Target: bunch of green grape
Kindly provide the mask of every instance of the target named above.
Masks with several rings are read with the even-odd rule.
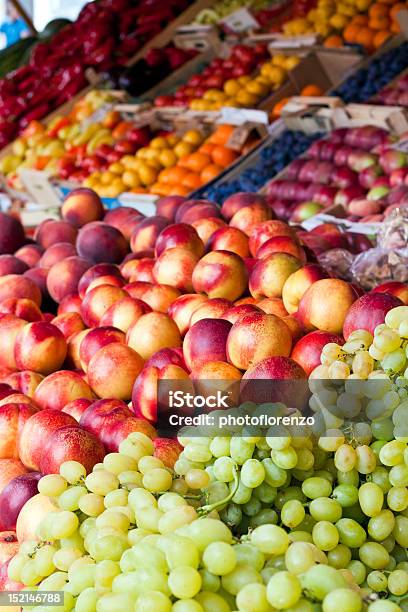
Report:
[[[246,442],[249,446],[240,446],[230,441],[227,455],[220,454],[221,446],[227,451],[226,441],[219,440],[188,442],[183,452],[205,460],[216,447],[218,456],[206,469],[191,467],[181,479],[154,457],[152,441],[141,433],[132,433],[120,446],[118,453],[111,453],[88,475],[82,465],[74,461],[63,463],[58,474],[44,476],[39,482],[39,491],[54,501],[56,510],[46,515],[37,528],[38,541],[23,543],[8,567],[10,579],[21,582],[31,591],[64,591],[64,604],[52,610],[83,612],[262,612],[285,610],[295,612],[337,612],[340,605],[345,611],[396,612],[405,609],[398,604],[408,588],[406,549],[408,533],[406,513],[380,509],[378,484],[373,483],[357,488],[358,472],[353,469],[345,481],[334,488],[334,467],[324,451],[315,451],[324,461],[319,474],[301,481],[294,478],[293,471],[281,468],[265,459],[244,458],[251,447],[253,455],[261,440]],[[254,491],[254,503],[267,505],[274,513],[239,538],[222,517],[230,502],[210,499],[216,486],[228,489],[228,498]],[[356,506],[355,489],[369,525],[367,533],[358,520],[344,517],[344,509]],[[234,506],[248,512],[248,503],[235,498]],[[408,505],[395,490],[392,504]],[[36,611],[44,612],[50,608],[39,606]]]

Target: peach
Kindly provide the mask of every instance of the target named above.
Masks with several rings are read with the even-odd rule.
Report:
[[[17,337],[19,333],[25,326],[27,322],[11,314],[9,315],[0,315],[0,365],[9,368],[16,370],[17,366],[14,354],[14,349]]]
[[[251,205],[240,208],[234,215],[230,221],[230,226],[240,229],[243,232],[249,237],[255,227],[257,227],[259,224],[272,218],[273,216],[272,210],[266,205],[260,203],[256,203]]]
[[[303,265],[306,264],[306,255],[304,249],[295,242],[292,238],[285,236],[276,236],[268,240],[261,246],[257,252],[256,257],[260,259],[264,259],[273,253],[287,253],[297,258]]]
[[[133,298],[138,299],[143,299],[144,294],[152,287],[154,283],[152,283],[145,281],[134,281],[124,286],[124,290]]]
[[[126,333],[131,325],[132,325],[144,314],[151,311],[151,308],[144,302],[138,298],[125,297],[112,305],[100,319],[100,326],[112,326]]]
[[[271,297],[281,297],[283,287],[287,279],[290,275],[301,267],[300,261],[292,255],[284,253],[274,253],[263,259],[258,261],[250,275],[249,283],[249,287],[251,295],[256,298]]]
[[[202,319],[190,327],[184,339],[183,346],[184,359],[189,370],[199,367],[209,361],[227,361],[226,346],[228,335],[232,327],[231,323],[224,319]]]
[[[30,299],[40,306],[42,298],[40,289],[38,287],[32,280],[26,277],[15,274],[11,274],[0,277],[0,303],[9,298],[23,298]]]
[[[40,408],[35,404],[33,399],[22,393],[14,392],[4,397],[0,401],[0,406],[3,406],[9,403],[23,404],[27,404],[36,409]]]
[[[85,336],[80,345],[79,354],[83,370],[86,371],[91,358],[103,347],[114,342],[118,342],[125,343],[125,334],[121,331],[113,327],[98,327],[93,329]]]
[[[76,243],[76,247],[79,255],[84,258],[89,260],[94,263],[120,263],[126,255],[128,251],[128,245],[126,240],[122,233],[114,227],[100,221],[95,221],[84,226],[79,231]]]
[[[227,227],[222,227],[213,233],[206,244],[207,250],[212,251],[224,250],[235,253],[241,257],[244,258],[249,256],[248,238],[246,234],[237,228],[225,226]]]
[[[242,373],[232,365],[223,361],[210,361],[192,369],[190,376],[194,383],[195,393],[206,397],[209,395],[215,395],[219,392],[224,393],[228,393],[229,397],[227,403],[231,406],[235,406],[239,404],[239,397],[240,389],[238,384],[242,377]]]
[[[87,260],[77,256],[72,256],[53,265],[48,272],[47,281],[47,288],[52,298],[58,303],[60,303],[64,297],[76,292],[78,288],[78,284],[85,271],[88,270],[91,264]]]
[[[36,541],[39,539],[37,535],[37,529],[45,516],[51,512],[55,512],[58,508],[52,500],[48,497],[39,493],[27,501],[21,509],[17,520],[16,529],[17,538],[20,543],[26,541]]]
[[[176,365],[182,368],[187,372],[187,367],[184,360],[183,351],[181,347],[179,348],[167,348],[161,349],[152,355],[146,362],[145,366],[154,366],[160,369],[164,368],[169,365]]]
[[[265,197],[259,194],[242,192],[238,192],[228,197],[224,202],[221,208],[222,215],[226,220],[230,220],[241,208],[253,205],[254,204],[260,204],[266,206],[267,204]]]
[[[106,263],[101,263],[93,266],[86,270],[82,276],[78,284],[78,292],[79,296],[83,299],[88,289],[90,284],[96,279],[101,277],[110,276],[108,277],[114,276],[121,277],[120,269],[117,265]]]
[[[110,307],[116,302],[128,296],[127,292],[120,288],[109,285],[101,285],[87,292],[83,300],[81,307],[81,316],[86,325],[90,327],[98,325],[100,320]]]
[[[306,406],[309,394],[306,374],[300,366],[289,357],[281,356],[273,356],[262,360],[250,368],[243,376],[241,384],[241,401],[252,401],[259,405],[265,402],[281,402],[290,407],[296,407],[301,410]]]
[[[107,399],[103,400],[96,400],[84,411],[80,419],[80,426],[89,431],[98,435],[108,450],[109,444],[108,440],[104,435],[109,425],[111,425],[115,422],[122,421],[132,416],[132,413],[124,401],[117,399]]]
[[[253,228],[249,240],[249,247],[251,254],[255,257],[260,247],[271,238],[278,236],[286,236],[295,240],[297,240],[296,234],[293,228],[292,228],[284,222],[279,220],[268,220]]]
[[[182,293],[176,288],[165,284],[151,284],[143,293],[142,300],[148,304],[152,310],[163,313],[166,313],[171,305]]]
[[[68,242],[74,245],[77,237],[77,230],[74,226],[67,222],[62,220],[61,221],[50,219],[46,219],[35,229],[34,238],[45,250],[54,243]]]
[[[226,251],[213,251],[204,256],[197,264],[194,269],[192,279],[194,291],[198,293],[206,293],[209,298],[225,298],[233,301],[239,298],[246,291],[248,279],[246,267],[241,257],[233,253]]]
[[[130,247],[133,253],[151,252],[153,254],[157,238],[168,224],[168,220],[165,217],[158,216],[152,216],[141,221],[133,231],[130,240]]]
[[[18,445],[20,435],[25,424],[30,417],[38,411],[28,404],[22,404],[9,402],[0,406],[0,459],[13,458],[19,458]]]
[[[129,328],[126,338],[127,344],[136,351],[144,359],[148,359],[159,350],[163,348],[167,348],[180,347],[182,343],[179,330],[175,322],[166,314],[158,312],[151,312],[140,317],[136,323]]]
[[[49,268],[55,264],[69,257],[76,256],[77,252],[75,247],[72,243],[66,242],[68,243],[56,243],[52,245],[46,249],[38,263],[39,266]]]
[[[104,444],[107,450],[111,452],[117,452],[121,442],[128,437],[130,433],[135,432],[143,433],[154,440],[157,435],[156,431],[151,423],[149,423],[146,419],[133,416],[127,418],[113,423],[107,427],[107,431],[103,431],[103,439],[108,438],[109,443],[103,441]]]
[[[138,259],[129,260],[121,265],[121,273],[124,278],[132,282],[135,281],[139,281],[154,282],[152,271],[155,263],[154,259],[148,258],[142,258]]]
[[[16,339],[14,353],[17,366],[19,370],[31,370],[43,374],[48,374],[61,368],[67,353],[67,345],[64,336],[58,328],[50,323],[41,321],[26,324],[19,332]]]
[[[32,371],[28,370],[20,372],[15,372],[11,374],[7,377],[7,383],[15,390],[29,397],[30,398],[34,398],[34,393],[36,389],[43,379],[42,375]]]
[[[89,406],[93,403],[91,399],[81,398],[80,399],[76,399],[72,401],[67,404],[62,408],[62,412],[63,412],[73,417],[78,423],[82,415]]]
[[[61,410],[68,403],[79,398],[92,399],[92,393],[90,387],[80,375],[75,372],[68,370],[61,370],[46,377],[37,387],[34,394],[34,401],[43,409],[48,409]]]
[[[282,290],[282,297],[285,307],[290,315],[298,310],[300,300],[308,288],[315,282],[328,276],[325,270],[320,266],[316,264],[309,264],[291,274],[286,280]]]
[[[234,305],[232,301],[222,298],[215,298],[211,299],[205,299],[204,303],[196,309],[191,313],[190,326],[202,319],[213,318],[215,319],[222,318],[223,314]]]
[[[186,200],[186,198],[182,196],[168,196],[158,200],[156,204],[156,208],[157,214],[167,219],[171,222],[174,222],[175,216],[178,209]]]
[[[244,316],[248,314],[257,312],[259,313],[263,311],[253,304],[241,304],[239,305],[235,305],[227,310],[222,316],[222,318],[227,320],[234,324]]]
[[[344,320],[343,330],[343,335],[346,340],[353,331],[360,329],[364,329],[373,334],[376,327],[384,322],[385,316],[389,310],[403,305],[403,302],[397,297],[388,293],[376,293],[372,292],[361,296],[352,303],[349,308]],[[355,291],[353,287],[350,288]]]
[[[76,312],[66,312],[52,319],[51,323],[57,327],[62,333],[66,339],[67,339],[74,334],[85,329],[85,326],[80,315]]]
[[[166,250],[177,247],[189,250],[199,258],[204,254],[204,244],[193,227],[184,223],[177,223],[166,227],[157,238],[155,246],[155,254],[157,258]]]
[[[74,312],[79,314],[81,308],[82,300],[77,293],[73,293],[68,295],[62,299],[58,306],[57,313],[59,315],[66,313]]]
[[[153,442],[155,447],[154,452],[154,456],[162,461],[166,467],[172,470],[174,467],[174,465],[183,449],[176,439],[160,438],[156,438]]]
[[[0,212],[0,254],[8,254],[13,253],[23,245],[25,240],[24,230],[22,225],[18,219],[10,215]]]
[[[290,316],[281,317],[282,319],[288,327],[292,334],[293,342],[297,342],[301,338],[305,332],[303,327],[295,315],[288,315]]]
[[[44,474],[49,474],[58,473],[61,464],[67,461],[77,461],[83,465],[88,473],[91,472],[95,464],[102,462],[105,455],[105,450],[99,439],[93,434],[84,430],[77,425],[63,427],[55,431],[47,437],[40,458],[40,471]]]
[[[42,302],[46,304],[50,303],[54,304],[54,301],[52,300],[47,287],[47,280],[49,269],[41,267],[35,267],[31,268],[24,273],[24,277],[36,285],[40,291]]]
[[[375,287],[372,291],[374,293],[387,293],[393,295],[398,298],[406,305],[408,305],[408,284],[400,282],[394,281],[383,283]]]
[[[18,299],[14,298],[8,298],[0,303],[0,314],[13,314],[16,316],[29,322],[40,321],[44,317],[38,305],[33,300],[22,298]]]
[[[275,297],[265,298],[261,300],[257,303],[257,307],[262,311],[268,314],[273,314],[280,317],[287,317],[288,313],[285,307],[281,298]]]
[[[6,485],[12,480],[18,476],[22,475],[27,473],[27,468],[23,465],[19,459],[0,459],[0,494]]]
[[[167,312],[176,323],[182,336],[184,336],[189,328],[192,314],[202,305],[207,302],[207,298],[204,296],[196,294],[185,294],[176,299],[170,306]]]
[[[138,211],[132,208],[124,206],[108,211],[104,218],[104,222],[114,227],[120,231],[126,239],[128,241],[130,241],[131,234],[140,222],[144,219],[144,215]]]
[[[192,283],[192,277],[193,271],[199,259],[197,255],[188,249],[179,247],[169,248],[162,252],[156,261],[153,270],[154,280],[158,283],[166,284],[176,288],[184,292],[191,292],[193,288]]]
[[[134,384],[132,392],[132,407],[137,417],[141,417],[152,423],[156,423],[160,414],[161,407],[159,401],[158,395],[159,389],[159,381],[164,379],[171,380],[184,380],[183,389],[187,383],[188,388],[189,386],[190,380],[187,372],[179,366],[172,364],[168,364],[162,368],[157,367],[153,365],[146,365],[137,378]],[[191,383],[191,391],[193,391],[193,387]]]
[[[78,188],[69,193],[65,199],[61,209],[61,213],[64,220],[77,227],[81,227],[88,223],[102,219],[104,212],[103,204],[99,196],[93,190],[85,188]]]
[[[246,370],[265,358],[280,355],[289,356],[292,345],[292,335],[287,325],[278,317],[274,315],[261,313],[252,313],[245,316],[234,324],[229,334],[226,347],[227,351],[228,361],[236,367],[240,369]]]
[[[313,331],[300,338],[293,347],[291,357],[295,362],[299,364],[306,373],[308,377],[314,369],[321,364],[320,360],[323,347],[329,343],[335,343],[343,346],[344,341],[341,336],[323,331]]]
[[[241,299],[235,301],[234,305],[237,306],[241,305],[242,304],[248,304],[257,305],[259,301],[251,296],[246,296],[248,297],[239,298]]]
[[[357,298],[357,294],[354,288],[348,283],[339,279],[329,278],[316,281],[307,290],[302,297],[299,304],[298,315],[299,320],[307,332],[316,329],[337,334],[341,334],[348,311]]]
[[[45,440],[50,434],[59,429],[66,426],[74,426],[78,424],[73,417],[58,410],[44,409],[32,415],[25,424],[18,440],[18,448],[20,459],[27,468],[38,471],[40,467],[40,458]]]
[[[29,267],[25,262],[15,256],[8,254],[0,255],[0,277],[8,274],[23,274]]]
[[[213,202],[204,200],[189,200],[180,207],[176,214],[175,219],[177,223],[181,222],[182,223],[191,224],[195,221],[201,218],[220,217],[221,215],[219,206]]]
[[[108,285],[122,288],[125,284],[124,279],[119,276],[115,275],[104,275],[96,278],[90,283],[87,289],[87,292],[99,286],[104,285]]]
[[[5,563],[11,559],[14,555],[18,553],[19,545],[16,534],[14,530],[15,525],[12,530],[5,529],[0,532],[0,568]],[[10,501],[14,507],[14,500],[6,499],[5,500],[8,507],[7,509],[8,511]],[[7,491],[7,497],[10,498],[10,497]],[[8,607],[8,611],[10,612],[10,608]]]
[[[191,224],[204,244],[205,245],[214,232],[221,228],[226,226],[225,222],[221,219],[217,217],[212,217],[208,218],[201,218],[195,221]]]
[[[29,268],[31,268],[38,264],[44,250],[41,245],[35,244],[28,244],[23,246],[14,253],[14,256],[26,263]]]
[[[113,396],[119,399],[130,400],[133,386],[135,380],[140,373],[144,362],[142,357],[134,350],[129,346],[122,344],[118,342],[114,342],[103,347],[92,357],[88,365],[88,377],[89,383],[94,392],[101,398],[105,399]]]

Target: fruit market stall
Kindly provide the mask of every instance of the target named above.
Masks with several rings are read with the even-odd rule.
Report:
[[[111,89],[94,85],[48,119],[32,121],[0,156],[5,191],[0,200],[0,602],[13,612],[57,610],[67,612],[408,612],[408,192],[407,115],[403,95],[408,54],[405,40],[396,39],[368,58],[346,51],[271,52],[264,43],[212,39],[191,54],[170,37],[137,58],[134,71],[110,70]],[[369,10],[368,27],[391,27],[389,4],[333,2],[290,7],[287,14],[268,4],[255,2],[245,10],[277,30],[292,9],[309,14],[303,27],[327,25],[325,37],[349,27],[352,19]],[[206,21],[241,6],[224,1],[198,19]],[[121,19],[126,17],[128,2],[102,2],[121,7]]]

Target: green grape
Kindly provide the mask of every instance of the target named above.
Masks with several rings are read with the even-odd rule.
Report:
[[[264,467],[261,462],[254,459],[248,459],[242,466],[240,476],[243,484],[247,487],[253,489],[259,486],[264,481],[265,477],[265,471]]]
[[[358,495],[359,497],[359,502],[362,509],[366,516],[373,517],[380,513],[383,505],[384,499],[384,494],[382,489],[376,484],[372,482],[367,482],[360,486]]]
[[[71,511],[75,511],[79,509],[79,501],[81,497],[87,493],[87,489],[83,486],[72,486],[67,489],[59,496],[58,500],[58,504],[61,509]]]
[[[143,486],[151,492],[157,493],[167,491],[169,490],[172,484],[172,477],[169,471],[164,468],[153,468],[145,473],[143,477]]]
[[[129,491],[137,487],[141,487],[143,478],[141,473],[136,471],[125,471],[118,474],[118,478],[120,485]]]
[[[314,543],[320,550],[327,551],[331,550],[336,547],[339,541],[339,534],[335,526],[331,523],[327,521],[320,521],[313,527],[312,536]]]
[[[56,566],[53,560],[54,556],[57,551],[57,548],[51,545],[47,544],[37,550],[35,554],[34,561],[34,567],[38,575],[43,576],[48,576],[54,571]],[[79,554],[82,556],[82,553]]]
[[[69,537],[75,533],[79,526],[79,521],[77,516],[73,512],[65,511],[57,512],[53,520],[51,528],[52,532],[53,538],[59,539]]]
[[[72,595],[77,596],[86,588],[93,587],[95,584],[96,564],[87,564],[79,567],[75,567],[75,564],[72,564],[69,570],[68,574],[69,578],[68,589]]]
[[[391,468],[389,475],[389,480],[392,486],[399,487],[408,487],[408,465],[404,464],[400,464]]]
[[[118,506],[126,506],[128,501],[128,491],[124,489],[117,489],[107,494],[103,500],[103,503],[106,509],[107,508]]]
[[[394,330],[398,329],[401,323],[408,319],[408,306],[397,306],[386,313],[385,317],[385,321],[386,325],[390,327]]]
[[[309,505],[309,511],[312,517],[317,521],[329,521],[333,523],[337,522],[342,517],[342,507],[335,495],[336,489],[333,492],[334,499],[327,497],[319,497],[312,500]],[[339,485],[344,486],[348,485]]]
[[[390,371],[393,373],[397,373],[401,372],[405,369],[406,365],[406,356],[404,350],[401,348],[397,348],[397,349],[385,355],[381,362],[381,367],[386,371]]]
[[[380,487],[385,494],[391,487],[389,480],[389,473],[386,468],[382,467],[383,466],[379,466],[368,476],[367,480],[374,483]]]
[[[267,597],[268,601],[273,607],[281,609],[286,609],[296,604],[300,599],[302,592],[301,584],[298,577],[284,570],[273,575],[269,581],[267,587]]]
[[[365,445],[360,445],[355,450],[357,458],[356,467],[357,471],[361,474],[369,474],[375,470],[377,463],[377,459],[375,454],[369,446]]]
[[[362,601],[360,597],[356,592],[349,588],[342,588],[340,589],[336,589],[329,593],[324,599],[322,608],[324,612],[337,612],[341,609],[350,612],[360,612],[362,609]]]
[[[218,520],[206,517],[208,518],[201,518],[193,521],[188,528],[188,534],[200,551],[203,551],[210,543],[219,541],[223,542],[232,543],[232,534],[228,527]]]
[[[364,542],[359,549],[359,556],[361,561],[367,566],[373,569],[384,569],[387,565],[389,561],[389,555],[386,549],[380,544],[376,542]]]
[[[401,612],[401,608],[394,602],[381,599],[369,604],[368,609],[369,612]]]
[[[387,326],[378,333],[379,334],[375,333],[373,343],[377,348],[385,353],[391,352],[395,350],[399,347],[401,343],[401,339],[398,333],[391,329],[387,329]]]
[[[159,458],[155,457],[148,455],[150,456],[143,456],[138,462],[138,470],[144,475],[149,471],[153,469],[159,468],[163,468],[164,466],[163,462]],[[185,453],[186,448],[180,456],[184,456],[188,459]],[[195,445],[199,447],[201,445]],[[205,447],[200,447],[203,448]]]
[[[174,603],[172,607],[172,612],[203,612],[204,608],[196,600],[190,599],[185,599],[183,600],[179,600]]]
[[[105,509],[104,500],[103,496],[93,493],[88,493],[81,496],[78,501],[78,506],[81,511],[88,516],[92,517],[96,517],[100,515]]]
[[[251,499],[252,493],[252,489],[244,485],[240,477],[238,487],[235,492],[231,500],[236,504],[242,505],[246,503]],[[235,487],[233,489],[231,484],[231,492],[234,491]]]
[[[273,503],[276,497],[277,493],[277,489],[274,487],[272,487],[265,482],[263,482],[253,490],[253,493],[262,503],[271,504]]]
[[[207,491],[206,490],[208,502],[210,505],[221,502],[227,498],[229,494],[230,490],[227,484],[223,482],[215,481],[208,486]]]
[[[356,466],[357,462],[357,455],[356,451],[353,447],[348,444],[343,444],[336,450],[334,459],[335,465],[337,469],[343,472],[347,472],[352,470]]]
[[[315,499],[319,497],[329,497],[332,491],[332,487],[330,482],[323,478],[313,477],[306,480],[302,483],[302,491],[307,497],[311,499]]]
[[[310,532],[300,530],[296,530],[289,533],[289,537],[291,542],[301,542],[312,543],[313,541],[311,534]]]
[[[257,583],[262,584],[262,579],[259,573],[253,568],[248,565],[238,563],[232,571],[221,578],[222,587],[229,593],[236,596],[242,588],[248,584],[253,583]]]
[[[387,498],[387,503],[390,509],[396,512],[401,512],[408,508],[408,491],[407,487],[401,486],[393,487],[388,491]]]
[[[121,568],[118,563],[110,560],[104,560],[96,563],[95,574],[95,583],[97,587],[104,588],[111,588],[113,580],[116,576],[120,574]]]
[[[107,471],[111,472],[117,476],[122,472],[127,471],[136,471],[138,466],[138,462],[133,458],[123,454],[114,452],[107,454],[104,458],[103,463],[104,467]]]
[[[213,574],[206,569],[200,569],[199,572],[202,579],[202,585],[201,589],[205,591],[217,592],[220,588],[221,584],[221,579],[217,576]]]
[[[212,439],[209,447],[212,454],[216,458],[224,456],[229,456],[230,452],[230,437],[225,437],[217,436]]]
[[[365,566],[361,561],[357,560],[353,560],[348,564],[347,568],[351,573],[357,585],[361,585],[365,581],[366,577],[366,570]]]
[[[311,470],[314,464],[314,455],[309,449],[305,448],[301,448],[296,450],[297,458],[296,469],[299,470],[305,470],[303,471]]]
[[[281,520],[283,524],[291,529],[295,528],[301,523],[305,516],[305,511],[303,506],[301,502],[295,499],[286,502],[283,506],[281,512]]]
[[[338,569],[342,569],[347,567],[351,560],[351,553],[350,549],[346,546],[342,544],[338,544],[338,545],[328,552],[327,556],[329,565]]]
[[[205,550],[203,556],[203,561],[204,565],[211,573],[219,576],[223,576],[233,571],[237,563],[236,554],[234,549],[231,545],[224,542],[212,542]]]
[[[103,595],[98,599],[97,603],[96,612],[122,612],[125,610],[133,610],[135,605],[135,597],[130,594],[126,592],[120,593],[108,593]]]
[[[396,541],[400,546],[404,548],[408,548],[408,517],[401,515],[395,516],[395,524],[393,532]]]
[[[194,490],[197,489],[201,489],[205,488],[209,485],[210,481],[210,477],[208,473],[204,470],[194,469],[190,469],[185,476],[185,481],[189,488]]]
[[[271,456],[272,460],[276,465],[284,470],[288,470],[294,468],[297,464],[298,457],[296,452],[294,448],[291,446],[282,450],[271,450]]]
[[[61,476],[69,483],[73,485],[82,482],[86,475],[86,470],[83,465],[76,461],[67,461],[62,463],[59,471]]]
[[[231,609],[227,602],[217,593],[208,592],[202,591],[195,597],[195,601],[201,605],[204,612],[230,612]]]
[[[41,478],[38,483],[38,492],[49,497],[58,497],[62,492],[66,490],[67,486],[67,481],[61,475],[57,474],[49,474]]]
[[[54,572],[53,574],[41,581],[41,582],[38,586],[38,591],[56,591],[61,590],[65,587],[67,583],[68,577],[67,573],[63,572]]]
[[[285,554],[285,562],[287,570],[293,574],[299,575],[305,572],[315,564],[315,557],[312,549],[308,543],[304,542],[295,542],[290,545]]]
[[[239,465],[243,465],[246,461],[252,458],[253,453],[255,449],[255,444],[245,439],[240,436],[233,436],[230,441],[230,455],[233,460]]]
[[[243,565],[248,565],[252,567],[259,572],[263,567],[265,563],[265,558],[263,554],[256,548],[250,544],[246,543],[240,543],[233,546],[236,555],[237,563]]]
[[[383,446],[380,452],[380,460],[382,464],[388,466],[392,467],[404,462],[404,452],[406,447],[406,443],[398,440],[392,440]]]
[[[340,537],[340,543],[344,544],[350,548],[358,548],[362,546],[366,539],[366,535],[365,531],[361,525],[353,519],[347,518],[342,518],[336,523],[336,527],[339,533]]]
[[[171,612],[172,608],[172,603],[170,599],[164,594],[158,591],[150,591],[150,592],[141,594],[137,599],[136,604],[136,608],[140,612]]]
[[[388,588],[389,592],[398,597],[400,597],[406,594],[408,590],[408,571],[400,569],[391,572],[388,577]]]
[[[13,581],[17,582],[21,582],[21,572],[27,561],[27,557],[20,553],[18,553],[12,557],[9,563],[8,568],[8,577]]]
[[[262,553],[267,554],[279,555],[285,553],[289,545],[289,538],[286,532],[281,528],[275,525],[262,525],[253,530],[250,536],[251,541]]]
[[[75,612],[96,612],[97,608],[97,602],[99,598],[99,594],[96,588],[89,587],[82,591],[79,595],[75,603]]]
[[[289,486],[282,490],[278,491],[277,496],[275,502],[275,506],[278,510],[282,510],[284,504],[291,500],[297,500],[303,503],[305,503],[307,499],[303,492],[301,488],[297,486]]]
[[[222,456],[224,457],[217,458],[213,465],[214,473],[215,476],[219,481],[227,483],[234,480],[234,474],[236,463],[231,457]]]
[[[372,539],[379,541],[385,540],[392,532],[394,528],[395,524],[395,519],[393,514],[389,509],[384,509],[379,512],[375,517],[372,517],[368,523],[367,530],[368,533]]]
[[[270,608],[267,597],[267,589],[264,584],[248,584],[241,589],[237,595],[236,600],[237,607],[241,611],[251,610],[253,612],[268,612]]]
[[[201,589],[202,581],[201,576],[197,570],[189,566],[180,566],[170,571],[168,579],[168,585],[172,594],[179,599],[186,599],[195,597]]]
[[[95,472],[93,472],[86,477],[85,482],[86,487],[93,493],[100,495],[105,495],[111,491],[119,488],[119,482],[118,477],[104,469],[100,469]]]
[[[393,424],[391,420],[387,418],[387,419],[378,420],[371,423],[371,428],[374,439],[375,438],[378,440],[390,441],[393,437]]]
[[[320,565],[315,565],[302,574],[300,578],[303,589],[306,589],[310,596],[321,601],[331,592],[337,589],[347,588],[347,583],[341,572],[327,565],[322,564]]]
[[[358,488],[360,479],[360,475],[356,469],[352,469],[352,470],[345,472],[338,470],[336,476],[339,485],[341,484],[345,484],[354,486]]]
[[[386,591],[388,583],[386,575],[378,570],[374,570],[369,573],[367,577],[367,584],[373,591],[377,592]]]
[[[279,467],[268,457],[261,462],[265,470],[265,482],[272,487],[280,487],[285,483],[287,478],[287,474],[285,470]]]
[[[241,523],[243,515],[242,511],[240,506],[234,503],[229,503],[227,507],[223,509],[220,513],[220,517],[222,521],[230,527],[237,526]]]
[[[78,549],[73,548],[71,549],[62,549],[56,550],[53,556],[53,562],[56,568],[62,571],[67,572],[71,566],[75,561],[83,556],[83,552]]]

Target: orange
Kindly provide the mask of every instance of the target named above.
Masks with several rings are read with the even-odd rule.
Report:
[[[173,186],[171,185],[158,182],[155,182],[150,188],[150,193],[157,195],[163,196],[168,195]]]
[[[199,174],[194,173],[190,173],[185,176],[185,177],[182,182],[182,186],[189,188],[190,190],[194,190],[199,188],[200,186],[201,188],[202,182]]]
[[[289,97],[285,97],[275,104],[272,110],[272,118],[276,118],[280,117],[283,107],[289,102],[291,98]]]
[[[147,193],[147,189],[143,187],[136,187],[129,190],[131,191],[129,192],[134,193]]]
[[[389,15],[391,19],[395,20],[398,12],[402,10],[406,10],[408,7],[405,3],[397,2],[399,3],[394,4],[390,10],[389,13]]]
[[[174,195],[185,196],[189,194],[191,190],[188,188],[182,185],[173,185],[171,189],[167,195]]]
[[[203,184],[207,183],[217,177],[223,169],[222,167],[215,164],[209,164],[209,165],[205,167],[202,171],[200,175],[200,178]]]
[[[166,168],[159,173],[158,178],[159,181],[164,184],[168,184],[170,180],[171,176],[171,171],[172,173],[173,168]]]
[[[199,174],[211,161],[210,156],[199,152],[195,152],[190,155],[186,161],[186,167],[193,172]]]
[[[349,43],[352,43],[356,42],[357,36],[359,32],[360,28],[358,25],[354,25],[350,23],[344,30],[343,33],[344,40]]]
[[[382,16],[374,18],[370,18],[369,23],[369,27],[375,30],[385,30],[389,29],[391,23],[388,17],[386,16]]]
[[[208,142],[215,144],[224,145],[226,144],[235,128],[233,126],[226,124],[220,124],[210,138],[209,137]]]
[[[343,40],[341,36],[339,35],[330,35],[324,42],[324,46],[328,48],[339,48],[343,46]]]
[[[168,182],[172,185],[182,184],[181,183],[184,178],[188,173],[189,172],[185,169],[181,167],[177,166],[174,167],[169,169],[170,170]]]
[[[313,84],[311,84],[306,86],[301,90],[300,95],[303,96],[320,96],[324,94],[323,90],[320,86]]]
[[[368,13],[370,18],[374,18],[386,16],[388,15],[388,10],[387,8],[384,4],[380,4],[376,2],[370,6]]]
[[[401,30],[399,23],[397,21],[393,21],[390,29],[392,33],[399,34]]]
[[[209,142],[205,142],[198,150],[200,153],[204,153],[208,155],[211,155],[213,149],[216,145]]]
[[[374,31],[368,27],[362,27],[361,29],[360,27],[358,34],[357,34],[355,42],[363,46],[368,49],[372,47],[373,43]]]
[[[369,16],[365,15],[358,14],[352,18],[351,23],[353,25],[358,25],[363,26],[368,24],[368,17]]]
[[[386,30],[379,30],[375,35],[373,41],[374,47],[377,49],[383,45],[392,35],[390,31]]]
[[[186,156],[182,156],[178,161],[178,163],[177,165],[182,168],[188,169],[188,164],[190,156],[191,155],[184,155]]]
[[[232,164],[238,156],[238,153],[227,147],[220,145],[215,147],[213,151],[211,156],[214,163],[224,168]]]

